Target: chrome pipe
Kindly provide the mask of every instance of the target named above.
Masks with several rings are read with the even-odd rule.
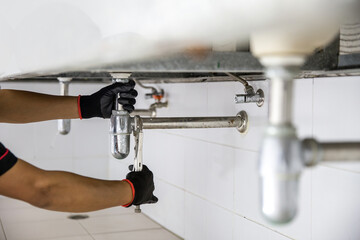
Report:
[[[296,72],[293,67],[271,67],[267,69],[266,75],[270,78],[270,91],[269,114],[269,123],[274,125],[287,124],[291,124],[292,120],[292,114],[293,92],[293,77],[295,76]]]
[[[240,132],[245,133],[248,125],[248,120],[246,112],[242,110],[237,116],[221,117],[183,117],[161,118],[142,118],[143,125],[143,129],[175,129],[196,128],[237,128]]]
[[[130,116],[133,117],[137,115],[139,116],[152,117],[156,117],[157,111],[156,113],[156,109],[135,109],[134,111],[130,113]]]
[[[130,144],[131,124],[131,120],[129,115],[127,111],[113,110],[110,120],[110,140],[111,152],[114,158],[121,159],[125,159],[129,155],[130,149]]]
[[[281,66],[271,66],[267,68],[267,75],[270,79],[269,125],[266,130],[259,156],[260,192],[261,208],[263,216],[271,222],[278,223],[286,223],[290,221],[295,217],[297,210],[297,204],[299,180],[303,166],[301,151],[301,145],[297,137],[295,128],[292,125],[292,109],[293,87],[293,76],[295,76],[295,72],[293,67]]]
[[[313,139],[306,139],[302,141],[302,145],[304,162],[306,166],[314,166],[321,162],[359,161],[360,161],[360,142],[343,142],[319,143]]]
[[[168,107],[168,103],[167,101],[165,102],[156,102],[150,105],[149,109],[135,109],[130,115],[133,117],[137,115],[142,116],[153,117],[151,118],[156,117],[157,113],[156,109],[159,108],[164,108]]]
[[[69,133],[71,129],[71,120],[69,119],[59,119],[58,122],[58,132],[63,135],[65,135]],[[64,96],[68,96],[69,94],[69,85],[72,78],[59,77],[58,80],[59,80],[60,88],[60,95]]]
[[[260,153],[259,162],[260,186],[260,194],[261,210],[264,217],[271,222],[278,223],[286,223],[292,220],[295,216],[297,211],[298,185],[303,165],[301,149],[301,145],[296,135],[295,129],[289,125],[281,125],[277,126],[273,125],[267,128]]]
[[[111,152],[114,158],[120,159],[124,159],[129,155],[130,149],[131,122],[131,119],[129,114],[127,111],[123,110],[122,105],[118,104],[118,96],[115,100],[115,110],[113,110],[110,119],[110,140]],[[128,82],[128,79],[114,79],[114,82],[121,82],[125,83]]]
[[[322,161],[328,162],[335,161],[349,161],[360,160],[360,143],[358,142],[344,142],[342,143],[320,143],[320,148],[322,152],[321,154],[322,156]]]

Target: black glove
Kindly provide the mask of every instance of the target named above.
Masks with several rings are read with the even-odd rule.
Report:
[[[112,115],[112,110],[115,109],[115,100],[119,92],[121,97],[118,99],[118,103],[123,105],[123,109],[128,111],[129,113],[134,110],[134,106],[133,106],[136,102],[135,97],[137,96],[137,92],[138,91],[134,90],[135,83],[132,79],[127,83],[115,83],[99,90],[99,91],[88,96],[79,96],[78,101],[79,113],[81,114],[80,118],[88,118],[97,117],[108,118]]]
[[[0,145],[0,176],[7,172],[10,169],[15,165],[17,161],[17,157],[16,157],[7,149],[5,147],[1,142]]]
[[[132,205],[137,205],[155,203],[159,200],[156,196],[153,195],[154,188],[155,190],[153,179],[153,174],[144,164],[142,171],[138,172],[130,171],[133,169],[133,165],[130,165],[129,168],[130,172],[127,174],[126,179],[132,183],[134,188],[135,195],[133,201],[129,204],[125,206],[128,207]]]

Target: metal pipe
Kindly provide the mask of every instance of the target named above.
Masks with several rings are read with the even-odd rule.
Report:
[[[244,85],[245,89],[246,89],[247,86],[249,86],[248,82],[240,77],[232,73],[226,72],[224,73],[229,76],[235,80],[240,82],[240,83]]]
[[[147,86],[143,85],[140,81],[134,78],[131,79],[136,83],[136,84],[145,89],[151,89],[153,93],[154,92],[158,92],[158,91],[155,87]]]
[[[293,91],[293,78],[296,72],[293,67],[271,67],[267,69],[266,75],[271,79],[270,84],[270,93],[269,116],[269,123],[274,125],[287,124],[291,124],[292,118],[292,113]]]
[[[350,161],[360,161],[360,142],[343,142],[339,143],[335,142],[327,143],[319,143],[313,139],[306,139],[302,141],[302,145],[304,162],[306,166],[314,166],[321,162],[329,162]]]
[[[159,108],[163,108],[168,106],[168,102],[157,102],[150,105],[149,109],[136,109],[129,115],[133,117],[137,115],[141,116],[156,117],[157,113],[156,109]]]
[[[71,129],[71,120],[69,119],[59,119],[58,122],[58,132],[63,135],[65,135],[69,133]],[[69,94],[69,85],[72,78],[68,78],[60,77],[58,78],[60,85],[60,95],[64,96],[68,96]]]
[[[156,117],[156,109],[136,109],[132,112],[131,112],[130,116],[134,117],[134,116],[138,115],[141,116],[152,117]]]
[[[322,150],[322,161],[349,161],[360,160],[360,143],[358,142],[344,142],[342,143],[320,143],[320,147]]]
[[[301,145],[297,137],[295,128],[291,124],[292,115],[293,77],[295,72],[293,67],[281,66],[269,66],[267,69],[267,75],[270,79],[269,125],[266,130],[259,156],[260,190],[261,209],[264,217],[270,221],[276,223],[286,223],[292,220],[296,214],[297,210],[297,204],[299,180],[303,166],[301,151]]]
[[[247,115],[245,111],[241,111],[237,116],[223,117],[184,117],[162,118],[142,118],[143,125],[143,129],[174,129],[195,128],[236,128],[242,133],[246,132],[248,121]]]
[[[123,159],[127,157],[130,151],[130,143],[131,125],[131,121],[129,113],[127,111],[123,110],[122,105],[118,104],[118,96],[115,100],[115,110],[113,110],[110,120],[110,140],[111,152],[114,158]],[[125,83],[128,82],[128,79],[114,79],[114,82],[121,82]]]

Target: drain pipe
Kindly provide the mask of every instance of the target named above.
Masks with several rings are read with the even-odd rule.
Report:
[[[269,123],[266,129],[259,155],[260,192],[261,206],[261,210],[264,217],[271,222],[276,223],[286,223],[290,221],[295,217],[298,207],[298,202],[299,182],[302,170],[307,166],[315,166],[321,161],[327,162],[356,160],[360,160],[360,143],[319,143],[312,139],[307,139],[300,141],[297,136],[296,131],[292,124],[293,77],[297,74],[302,58],[297,59],[293,57],[286,59],[286,57],[272,59],[268,57],[262,59],[262,63],[267,67],[266,73],[270,81]]]
[[[71,127],[71,120],[69,119],[59,119],[58,122],[58,132],[63,135],[67,135],[70,131]],[[69,94],[69,85],[72,78],[60,77],[59,76],[58,80],[60,84],[60,95],[64,96],[68,96]]]
[[[298,68],[287,64],[289,60],[284,57],[283,64],[270,65],[271,61],[277,62],[278,59],[265,59],[268,67],[266,72],[270,82],[269,122],[265,132],[259,158],[260,187],[261,209],[265,218],[274,223],[286,223],[293,219],[296,214],[297,208],[298,191],[299,179],[303,166],[301,155],[301,145],[297,137],[295,128],[292,125],[293,76],[294,78]]]
[[[314,166],[321,162],[335,162],[360,161],[360,142],[344,142],[340,143],[336,142],[326,143],[320,143],[313,139],[306,139],[302,141],[302,146],[304,162],[306,166]]]
[[[128,155],[130,151],[130,145],[131,123],[131,119],[129,113],[123,109],[122,105],[118,103],[119,93],[115,100],[115,110],[113,110],[110,119],[110,140],[111,152],[114,158],[119,159],[125,159]],[[113,79],[113,82],[119,82],[126,83],[129,81],[126,77],[122,79]]]

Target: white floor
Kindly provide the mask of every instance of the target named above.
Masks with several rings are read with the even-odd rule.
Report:
[[[40,240],[44,239],[57,240],[117,240],[121,239],[132,240],[175,240],[180,239],[146,216],[142,214],[135,214],[133,208],[128,208],[118,207],[94,212],[86,213],[90,218],[78,220],[67,219],[72,213],[65,213],[43,210],[32,206],[26,203],[11,199],[0,197],[0,217],[1,221],[0,232],[0,240]]]

